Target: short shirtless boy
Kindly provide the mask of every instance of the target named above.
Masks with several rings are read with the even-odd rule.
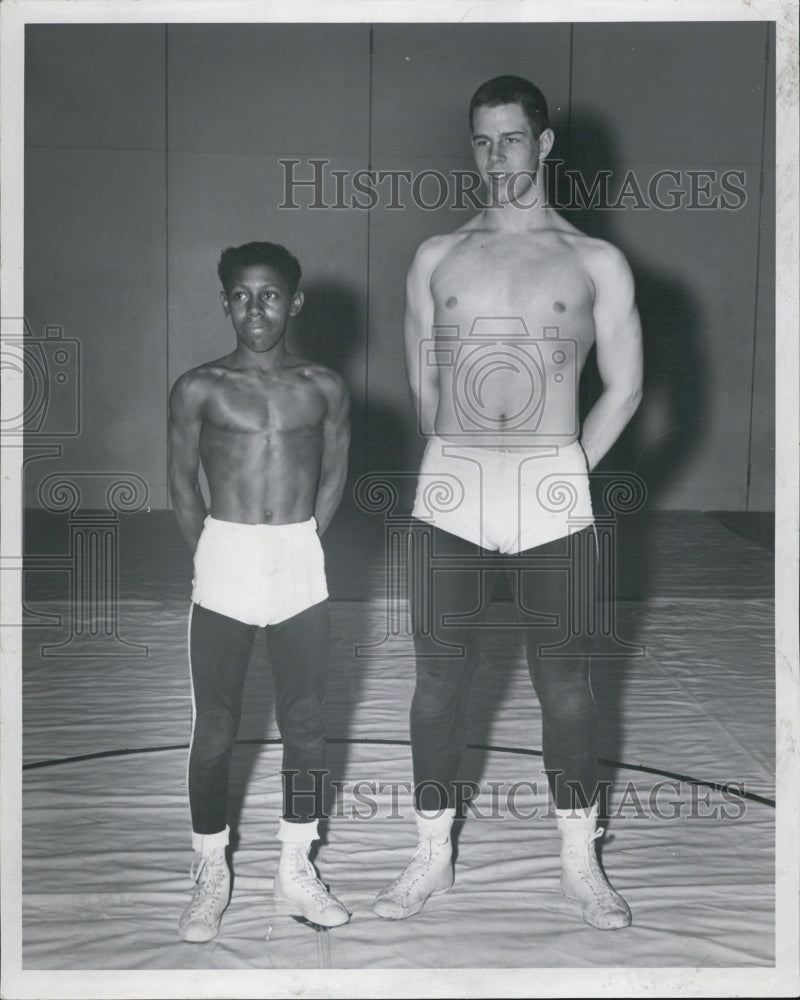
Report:
[[[232,322],[237,344],[230,354],[186,372],[171,391],[169,425],[171,498],[180,529],[195,556],[189,640],[193,713],[189,771],[195,891],[179,922],[179,934],[185,941],[200,942],[215,938],[229,898],[227,799],[230,762],[240,719],[245,678],[256,632],[263,627],[275,680],[277,721],[283,741],[283,814],[279,821],[280,859],[273,885],[278,910],[324,927],[347,923],[350,913],[321,883],[308,857],[320,816],[321,800],[314,773],[323,769],[325,745],[323,711],[329,639],[328,596],[320,537],[340,502],[345,481],[349,440],[349,404],[344,382],[334,371],[289,354],[284,343],[289,318],[298,314],[303,304],[299,263],[282,245],[251,243],[222,252],[218,268],[223,312]],[[200,462],[206,474],[211,502],[207,512],[198,479]]]

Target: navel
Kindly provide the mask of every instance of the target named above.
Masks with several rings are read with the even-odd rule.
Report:
[[[451,308],[455,307],[458,303],[458,297],[452,296],[447,299],[445,303],[446,307]]]
[[[553,305],[554,310],[559,313],[562,313],[566,311],[566,307],[561,301],[556,301]]]

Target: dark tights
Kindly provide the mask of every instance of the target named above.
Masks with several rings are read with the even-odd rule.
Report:
[[[189,794],[193,831],[201,835],[221,832],[226,826],[228,783],[232,753],[240,721],[245,679],[257,628],[193,604],[191,613],[190,654],[195,715],[189,764]],[[275,679],[277,722],[283,741],[284,819],[304,823],[321,814],[321,787],[313,772],[324,767],[325,737],[322,703],[324,698],[329,640],[328,603],[322,602],[285,621],[266,628],[266,644]]]
[[[523,630],[529,672],[542,712],[544,764],[553,798],[558,809],[591,802],[597,791],[596,747],[597,715],[590,684],[591,635],[576,619],[591,620],[586,603],[594,600],[594,587],[586,587],[586,580],[576,580],[570,559],[571,545],[581,545],[584,553],[595,543],[592,527],[517,555],[503,556],[418,521],[413,530],[409,574],[416,657],[416,687],[411,709],[411,738],[417,808],[434,810],[455,805],[457,799],[452,782],[456,779],[466,742],[466,700],[478,664],[479,638],[485,621],[498,571],[508,573]],[[431,570],[420,569],[419,553],[429,546],[435,564]],[[492,561],[492,568],[475,565],[482,559]],[[562,649],[543,649],[568,639]],[[577,563],[593,568],[594,559]]]

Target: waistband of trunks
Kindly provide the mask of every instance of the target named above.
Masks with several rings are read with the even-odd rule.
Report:
[[[317,530],[317,523],[314,517],[302,522],[293,522],[281,524],[261,523],[254,524],[221,520],[208,515],[204,522],[205,527],[211,530],[224,530],[229,537],[236,535],[246,536],[252,539],[261,535],[271,537],[282,536],[286,537],[316,534]]]
[[[447,448],[457,449],[461,452],[472,454],[477,457],[483,454],[488,454],[506,457],[551,457],[556,458],[561,455],[583,452],[583,448],[578,439],[565,444],[536,446],[530,445],[513,445],[506,448],[495,446],[488,446],[469,444],[464,444],[458,441],[431,435],[428,440],[430,445],[439,445],[442,449]]]

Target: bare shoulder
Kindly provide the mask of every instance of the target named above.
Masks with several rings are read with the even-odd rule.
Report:
[[[572,236],[576,252],[599,292],[611,286],[628,285],[632,280],[630,267],[624,254],[616,247],[607,241],[587,236],[576,231],[577,236]]]
[[[213,393],[220,380],[229,369],[226,365],[227,356],[196,367],[182,374],[173,384],[170,394],[171,405],[177,405],[185,407],[199,406]]]
[[[328,400],[332,405],[348,398],[348,390],[346,381],[339,373],[318,363],[297,358],[297,364],[293,366],[298,374],[313,382],[316,387]]]
[[[464,239],[467,233],[467,225],[453,232],[430,237],[419,246],[414,256],[409,273],[424,274],[429,275],[454,247]]]

